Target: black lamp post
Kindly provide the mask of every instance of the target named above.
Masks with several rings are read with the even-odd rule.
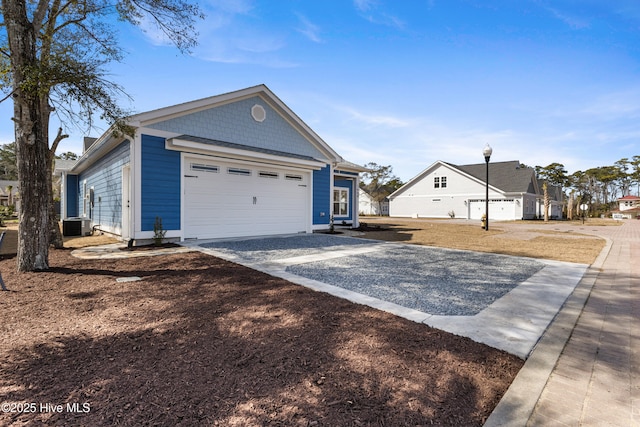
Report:
[[[485,204],[486,202],[485,211],[485,231],[488,231],[489,227],[489,182],[488,184],[489,178],[489,161],[492,153],[492,149],[488,143],[483,150],[483,154],[485,159],[486,165],[486,193]]]

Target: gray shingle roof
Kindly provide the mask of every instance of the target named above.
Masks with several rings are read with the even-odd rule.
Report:
[[[533,182],[535,175],[535,169],[528,167],[521,167],[520,161],[509,161],[505,162],[489,162],[489,185],[508,193],[514,192],[531,193],[536,194]],[[460,170],[484,182],[486,177],[486,163],[463,165],[456,165],[448,163],[451,166]]]
[[[201,143],[216,146],[262,153],[266,154],[298,159],[312,161],[318,161],[318,160],[310,156],[296,154],[274,150],[250,146],[245,145],[199,137],[188,135],[180,135],[174,139],[176,139]]]
[[[55,159],[54,162],[54,169],[57,170],[70,170],[77,162],[77,160],[76,160]]]

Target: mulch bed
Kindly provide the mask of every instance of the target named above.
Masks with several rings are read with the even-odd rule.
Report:
[[[121,248],[121,250],[126,251],[151,251],[160,249],[175,248],[181,247],[179,244],[170,242],[159,244],[152,244],[136,246],[126,247]]]
[[[0,425],[173,426],[405,426],[430,425],[481,426],[523,364],[522,360],[482,344],[321,293],[212,257],[197,253],[122,260],[81,260],[71,257],[68,250],[50,252],[50,272],[16,274],[14,259],[0,261],[0,270],[11,292],[0,292]],[[139,276],[141,281],[116,282],[116,278]]]

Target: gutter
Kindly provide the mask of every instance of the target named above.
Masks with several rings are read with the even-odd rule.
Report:
[[[71,174],[77,174],[82,172],[92,165],[95,159],[99,158],[104,151],[108,151],[120,143],[126,140],[130,140],[128,136],[124,136],[121,138],[113,138],[114,131],[114,127],[112,126],[91,145],[87,151],[85,151],[75,164],[68,172]]]

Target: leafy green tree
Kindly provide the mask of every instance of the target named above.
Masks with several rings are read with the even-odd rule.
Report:
[[[17,166],[15,148],[15,143],[11,143],[0,146],[0,179],[5,180],[18,180],[17,170]]]
[[[49,141],[49,121],[53,111],[66,120],[91,124],[96,113],[109,122],[116,131],[131,132],[123,123],[127,112],[119,106],[118,99],[126,95],[122,88],[107,78],[107,65],[123,58],[124,52],[117,42],[116,27],[122,22],[140,26],[149,22],[157,27],[182,51],[187,51],[196,44],[195,20],[202,17],[199,7],[183,0],[53,0],[2,0],[0,4],[3,20],[0,24],[0,83],[7,99],[13,99],[15,138],[18,175],[22,197],[17,263],[19,272],[48,269],[48,246],[60,233],[53,212],[52,179],[52,164],[57,145],[67,136],[60,127],[53,140]]]
[[[535,169],[539,179],[543,180],[544,215],[544,222],[549,222],[549,214],[550,198],[548,190],[549,183],[550,184],[560,187],[561,192],[566,185],[568,177],[564,165],[557,163],[552,163],[545,167],[536,166]]]
[[[576,214],[581,215],[579,208],[581,204],[590,203],[591,199],[591,194],[588,189],[588,185],[586,175],[583,171],[579,170],[568,176],[567,185],[575,196],[573,207],[575,210]],[[570,217],[572,219],[573,212]]]
[[[636,191],[636,195],[640,197],[640,155],[636,155],[632,157],[630,164],[633,170],[630,174],[631,180],[631,185],[635,184],[637,186]]]
[[[631,164],[628,158],[622,158],[614,163],[614,168],[616,168],[618,177],[617,176],[618,187],[622,196],[630,195],[629,194],[632,181],[632,177],[629,171]]]
[[[75,153],[69,151],[55,156],[55,158],[63,160],[76,160],[78,159],[78,155]]]
[[[371,162],[363,166],[369,170],[362,174],[362,179],[360,186],[363,190],[367,192],[378,205],[378,211],[380,211],[380,206],[384,199],[403,185],[402,181],[393,174],[393,169],[391,165],[384,166]]]
[[[608,206],[610,202],[610,196],[616,192],[617,188],[617,183],[620,178],[620,170],[614,166],[603,166],[595,168],[594,172],[594,177],[601,185],[603,205]]]

